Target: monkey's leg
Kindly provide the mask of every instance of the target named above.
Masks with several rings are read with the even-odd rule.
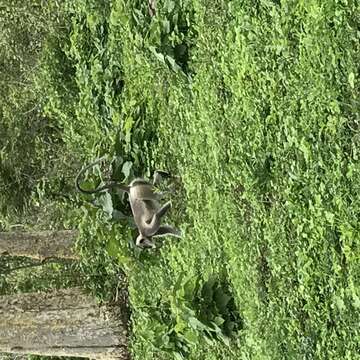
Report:
[[[156,233],[160,226],[161,220],[161,219],[170,208],[171,206],[171,202],[169,201],[166,203],[158,210],[156,212],[152,217],[150,222],[146,224],[146,229],[144,229],[147,233],[143,235],[149,236],[153,236]]]
[[[156,213],[155,216],[159,217],[160,218],[165,215],[165,214],[171,207],[171,201],[166,202]]]
[[[153,236],[154,237],[160,237],[167,236],[167,235],[176,237],[181,238],[182,236],[181,231],[169,225],[162,225],[164,226],[160,226],[158,230]]]

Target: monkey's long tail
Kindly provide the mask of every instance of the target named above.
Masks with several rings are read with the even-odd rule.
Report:
[[[99,187],[95,189],[85,189],[80,186],[80,177],[88,170],[97,164],[106,159],[106,155],[97,159],[93,162],[82,169],[81,169],[76,177],[75,182],[76,189],[80,192],[87,194],[92,194],[100,192],[107,189],[118,188],[123,191],[129,193],[130,189],[130,187],[122,184],[120,184],[114,181],[109,182],[104,185]]]

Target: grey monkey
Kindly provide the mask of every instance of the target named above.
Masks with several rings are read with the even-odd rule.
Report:
[[[103,160],[105,158],[99,158],[89,165],[83,168],[78,174],[75,181],[76,187],[80,192],[88,194],[94,194],[109,189],[116,188],[129,194],[129,200],[134,220],[139,232],[135,242],[138,247],[147,247],[156,248],[151,238],[171,235],[169,236],[181,237],[181,232],[170,225],[161,225],[161,219],[171,207],[170,200],[161,206],[159,201],[163,197],[162,193],[156,191],[156,185],[165,177],[170,177],[169,173],[157,169],[154,173],[152,183],[142,178],[137,178],[131,181],[129,185],[121,184],[115,181],[111,181],[95,189],[89,190],[81,188],[80,183],[80,178],[83,173]]]

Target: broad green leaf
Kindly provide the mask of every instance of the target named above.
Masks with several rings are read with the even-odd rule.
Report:
[[[181,68],[171,56],[167,55],[166,54],[166,59],[169,63],[173,71],[178,72],[178,71],[182,69]]]
[[[128,176],[129,177],[131,169],[133,165],[134,164],[130,161],[126,161],[123,165],[122,168],[122,172],[127,180]]]
[[[129,217],[125,215],[125,214],[120,211],[116,209],[114,209],[112,213],[112,219],[116,221],[119,220],[127,219]]]
[[[201,330],[205,328],[206,326],[196,318],[194,317],[189,317],[188,322],[190,326],[194,329],[196,329]]]
[[[189,343],[192,345],[195,345],[197,343],[198,339],[198,333],[196,331],[188,329],[183,334],[184,339]]]
[[[103,210],[108,216],[110,219],[112,216],[113,210],[113,205],[112,198],[109,192],[105,191],[107,192],[103,192],[99,197],[96,202],[101,206]]]
[[[167,35],[170,31],[170,23],[166,18],[165,21],[164,19],[162,23],[163,27],[163,30]]]
[[[216,316],[218,317],[215,317],[214,321],[217,326],[219,326],[223,324],[225,320],[220,316]]]

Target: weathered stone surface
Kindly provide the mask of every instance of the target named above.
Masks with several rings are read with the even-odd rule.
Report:
[[[50,231],[28,232],[0,232],[0,254],[6,254],[14,256],[24,256],[39,259],[53,258],[72,259],[76,259],[77,257],[72,249],[78,232],[74,230],[62,230],[60,231]]]
[[[59,290],[48,293],[39,293],[21,294],[0,297],[0,352],[46,355],[51,356],[74,356],[101,359],[129,359],[127,326],[128,324],[126,304],[119,304],[99,306],[91,296],[85,294],[78,288],[64,290]]]

